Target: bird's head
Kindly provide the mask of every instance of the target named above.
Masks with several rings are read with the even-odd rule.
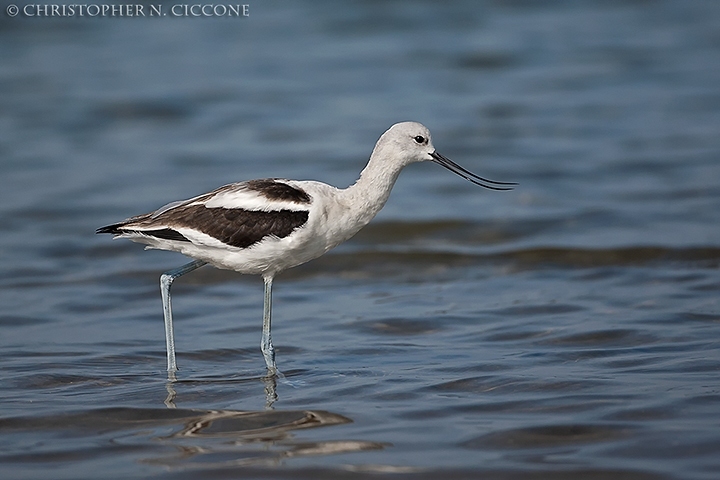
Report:
[[[381,136],[376,145],[374,153],[398,163],[403,167],[412,163],[430,161],[440,165],[471,182],[482,187],[494,190],[510,190],[518,183],[510,182],[499,182],[483,178],[465,169],[448,158],[437,152],[433,144],[430,132],[425,126],[417,122],[401,122],[393,125]]]

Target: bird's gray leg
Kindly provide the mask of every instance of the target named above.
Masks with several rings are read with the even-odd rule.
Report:
[[[160,282],[165,328],[167,353],[168,367],[168,376],[172,379],[177,369],[175,354],[175,349],[172,316],[170,290],[173,281],[179,277],[192,271],[206,264],[206,262],[200,260],[196,260],[180,267],[163,273],[160,278]]]
[[[273,276],[263,276],[264,284],[264,297],[263,320],[263,327],[261,345],[261,350],[265,359],[269,376],[275,375],[277,373],[277,369],[275,361],[275,353],[271,337],[271,321],[272,299],[272,288]]]

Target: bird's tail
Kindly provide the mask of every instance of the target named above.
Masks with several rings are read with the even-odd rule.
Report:
[[[99,228],[96,230],[96,234],[104,234],[106,233],[116,235],[120,235],[127,232],[123,230],[123,228],[143,220],[149,218],[151,214],[144,214],[129,218],[120,222]]]
[[[95,233],[98,234],[103,234],[105,233],[117,235],[121,234],[120,227],[121,227],[127,223],[125,222],[122,222],[118,223],[102,227],[97,229]]]

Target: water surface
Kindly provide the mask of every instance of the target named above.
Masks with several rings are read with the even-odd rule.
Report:
[[[214,478],[598,478],[717,478],[720,473],[720,161],[720,47],[718,2],[658,0],[629,2],[467,1],[407,4],[400,2],[266,2],[251,5],[246,19],[62,19],[0,18],[0,365],[0,475],[4,478]],[[345,187],[356,179],[379,135],[395,121],[420,120],[431,128],[437,150],[482,176],[521,183],[513,192],[486,192],[432,164],[409,166],[379,217],[351,241],[318,260],[279,275],[275,283],[273,336],[285,383],[266,380],[259,348],[262,307],[262,281],[204,267],[173,286],[179,381],[167,383],[158,275],[185,262],[184,257],[94,235],[95,228],[234,181],[260,177],[312,178]]]

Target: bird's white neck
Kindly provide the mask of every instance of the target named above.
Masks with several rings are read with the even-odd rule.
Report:
[[[367,165],[362,171],[358,180],[352,185],[342,191],[342,196],[348,208],[348,215],[352,217],[358,226],[358,230],[368,223],[375,217],[385,204],[404,164],[399,163],[382,161],[382,156],[375,150]]]

